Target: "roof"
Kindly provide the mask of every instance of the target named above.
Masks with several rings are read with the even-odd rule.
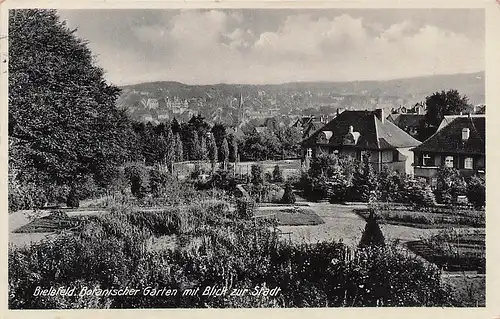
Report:
[[[439,130],[420,145],[412,150],[412,151],[445,153],[466,154],[485,154],[485,117],[456,117],[448,124]],[[469,127],[470,133],[468,140],[464,141],[462,139],[462,130]]]
[[[344,111],[338,115],[324,126],[302,142],[303,145],[317,145],[318,135],[325,131],[332,131],[332,136],[328,141],[327,145],[336,146],[340,147],[344,145],[344,139],[349,132],[349,127],[352,126],[354,132],[361,133],[355,145],[350,145],[350,147],[365,149],[388,149],[414,147],[420,144],[420,142],[388,120],[381,121],[377,116],[377,111]]]
[[[321,127],[325,124],[319,121],[311,121],[307,127],[305,129],[303,134],[303,138],[307,137],[313,133],[315,131],[321,128]]]
[[[406,127],[418,127],[420,123],[420,121],[424,119],[426,115],[422,114],[416,114],[406,113],[404,114],[390,114],[387,118],[388,120],[392,122],[399,127],[404,129]]]
[[[437,131],[441,130],[441,129],[449,124],[455,119],[460,117],[464,118],[473,117],[483,117],[486,115],[482,114],[473,114],[469,115],[468,114],[464,115],[445,115],[438,128]]]

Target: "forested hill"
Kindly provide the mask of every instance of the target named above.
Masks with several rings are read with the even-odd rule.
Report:
[[[192,113],[202,113],[208,120],[227,119],[235,119],[241,96],[243,103],[243,110],[247,110],[250,115],[257,114],[260,110],[273,109],[278,114],[298,114],[307,109],[324,109],[328,111],[338,108],[369,109],[380,107],[388,109],[402,105],[411,105],[424,100],[426,96],[438,91],[450,89],[457,89],[462,95],[466,95],[472,104],[484,104],[485,94],[484,72],[449,75],[439,75],[383,81],[327,82],[297,82],[280,84],[258,85],[225,84],[205,85],[190,85],[170,81],[141,83],[122,87],[122,93],[118,101],[118,106],[128,108],[135,118],[149,113],[151,107],[147,105],[147,99],[154,99],[158,101],[158,107],[159,111],[169,109],[172,105],[183,104],[189,108],[179,110],[178,118],[183,112]]]

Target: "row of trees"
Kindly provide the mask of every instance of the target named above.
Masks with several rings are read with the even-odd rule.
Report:
[[[241,152],[241,160],[260,161],[258,160],[296,158],[300,156],[300,143],[302,135],[299,129],[295,127],[283,127],[278,125],[275,118],[266,119],[265,126],[261,126],[264,130],[257,131],[254,123],[248,123],[242,130],[244,133],[239,141]]]
[[[159,164],[166,165],[171,168],[173,163],[188,160],[194,160],[209,161],[214,165],[219,161],[226,163],[229,161],[236,161],[238,156],[238,147],[237,142],[233,135],[217,135],[212,131],[200,129],[192,123],[194,117],[190,122],[179,125],[175,118],[173,122],[161,123],[155,126],[151,124],[137,123],[132,124],[135,135],[136,144],[135,147],[139,152],[135,153],[135,160],[143,160],[149,165]]]
[[[333,201],[378,201],[399,202],[425,206],[432,206],[437,202],[441,203],[452,204],[456,202],[459,196],[466,195],[470,203],[479,209],[485,205],[485,180],[477,175],[465,180],[455,168],[440,167],[437,177],[437,185],[433,191],[426,181],[418,179],[412,176],[399,173],[385,169],[377,173],[369,161],[369,156],[364,156],[363,161],[353,161],[351,157],[322,154],[312,160],[308,171],[303,174],[299,183],[299,187],[304,190],[304,195],[311,198],[320,199],[329,199]]]

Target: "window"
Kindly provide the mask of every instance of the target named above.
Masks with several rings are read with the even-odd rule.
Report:
[[[446,156],[445,159],[445,166],[448,167],[453,168],[454,166],[454,161],[453,156]]]
[[[394,162],[398,162],[399,160],[399,152],[396,150],[394,150],[392,154],[392,161]]]
[[[473,169],[473,158],[469,157],[466,157],[464,161],[464,168],[467,169]]]
[[[431,166],[432,162],[431,164],[431,156],[428,154],[423,154],[422,159],[422,165],[425,166]]]

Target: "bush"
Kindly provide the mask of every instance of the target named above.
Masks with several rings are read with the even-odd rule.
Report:
[[[296,202],[295,194],[294,194],[290,183],[286,183],[285,185],[283,197],[282,196],[281,202],[287,204],[292,204]]]
[[[161,171],[157,169],[151,169],[149,173],[149,189],[151,193],[154,197],[159,197],[165,194],[165,191],[168,184],[170,180],[170,174],[166,172]]]
[[[404,183],[403,188],[401,191],[402,195],[402,201],[406,202],[406,203],[421,207],[428,207],[435,206],[436,202],[436,198],[429,185],[423,180],[418,180],[412,177],[407,177]]]
[[[217,188],[228,192],[231,193],[235,191],[237,183],[235,179],[230,171],[220,169],[214,173],[211,178],[210,182],[210,186],[213,188]]]
[[[485,204],[486,195],[485,184],[485,180],[478,176],[474,176],[470,178],[467,187],[467,197],[469,202],[477,209],[481,209]]]
[[[255,185],[262,185],[264,181],[263,180],[263,170],[262,165],[258,164],[253,164],[251,167],[251,183]]]
[[[66,203],[67,207],[76,208],[80,207],[79,206],[79,196],[75,188],[73,187],[70,191],[67,198]]]
[[[376,192],[378,187],[378,182],[376,173],[373,167],[370,162],[370,158],[369,154],[366,154],[361,162],[357,166],[354,172],[353,177],[353,181],[352,192],[354,199],[364,202],[370,201],[373,197],[374,192]]]
[[[273,181],[273,177],[271,173],[270,172],[266,172],[264,175],[264,178],[265,182],[270,183]]]
[[[132,194],[139,199],[144,198],[148,190],[148,178],[149,176],[147,167],[140,163],[135,164],[131,164],[125,167],[125,174],[129,182],[131,191]]]
[[[100,190],[92,175],[85,175],[77,182],[78,188],[79,198],[80,200],[85,199],[94,198],[99,195],[100,191]]]
[[[256,209],[256,203],[254,200],[245,198],[240,198],[236,200],[236,209],[238,218],[245,219],[250,219],[254,217],[255,207]]]
[[[279,166],[277,165],[275,165],[272,175],[273,181],[277,183],[282,183],[283,181],[283,176]]]
[[[440,167],[437,174],[437,183],[435,192],[437,201],[441,203],[447,204],[451,204],[456,202],[457,198],[461,195],[465,195],[467,191],[467,186],[464,180],[460,175],[459,171],[454,168],[444,167]]]

